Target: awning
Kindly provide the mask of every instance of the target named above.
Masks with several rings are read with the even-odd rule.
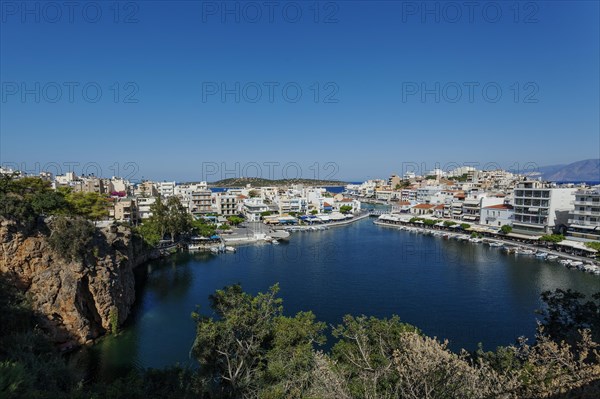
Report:
[[[542,237],[538,235],[527,235],[515,233],[510,232],[512,233],[507,234],[507,236],[515,238],[531,240],[540,240],[538,239]]]
[[[564,240],[562,241],[557,243],[558,245],[565,246],[585,251],[593,253],[595,253],[598,251],[591,248],[586,247],[583,243],[575,241],[568,240]]]
[[[571,224],[569,227],[569,228],[573,228],[590,230],[594,230],[599,229],[598,226],[580,225],[575,224]]]
[[[476,220],[479,219],[475,216],[463,216],[463,219],[466,220]]]

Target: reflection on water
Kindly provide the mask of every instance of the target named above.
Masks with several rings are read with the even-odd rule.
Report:
[[[178,254],[170,258],[152,262],[138,269],[138,295],[134,311],[120,336],[107,338],[79,358],[103,377],[125,372],[128,367],[160,367],[177,363],[194,365],[188,354],[196,331],[190,315],[198,304],[202,312],[209,313],[208,297],[214,290],[233,283],[241,283],[245,290],[254,293],[264,290],[279,281],[286,313],[293,314],[301,310],[313,310],[319,320],[335,324],[347,313],[387,317],[397,313],[404,321],[417,325],[427,334],[450,339],[452,349],[474,349],[480,341],[489,349],[514,342],[520,335],[533,336],[535,329],[535,309],[540,307],[539,296],[542,291],[557,288],[572,288],[588,294],[600,288],[600,278],[530,257],[506,254],[495,248],[376,226],[368,219],[345,227],[315,232],[293,233],[289,243],[242,246],[235,254]]]

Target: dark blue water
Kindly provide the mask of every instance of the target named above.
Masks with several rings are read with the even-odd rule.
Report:
[[[168,259],[153,262],[141,268],[139,296],[134,314],[121,336],[106,339],[93,349],[101,373],[129,366],[157,367],[189,362],[188,353],[195,335],[195,327],[190,315],[197,304],[204,313],[209,313],[207,297],[216,289],[238,282],[249,292],[265,291],[273,284],[279,282],[286,312],[292,314],[301,310],[312,310],[320,320],[335,324],[347,313],[388,317],[396,313],[404,321],[420,327],[426,334],[449,339],[452,349],[466,348],[472,350],[482,341],[487,349],[512,343],[521,335],[532,337],[535,330],[535,309],[540,307],[539,296],[542,291],[557,288],[571,288],[587,293],[600,289],[600,277],[566,269],[556,263],[544,262],[531,257],[509,255],[487,246],[417,234],[374,225],[371,218],[354,224],[319,232],[293,233],[288,244],[272,245],[268,244],[239,247],[237,254],[208,255],[204,254],[180,254]]]

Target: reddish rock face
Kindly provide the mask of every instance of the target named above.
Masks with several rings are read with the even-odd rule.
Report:
[[[46,330],[55,342],[71,342],[84,343],[101,335],[111,328],[110,324],[111,312],[117,312],[119,324],[123,323],[129,315],[131,307],[135,299],[135,285],[133,268],[148,259],[149,254],[143,253],[142,243],[132,238],[131,230],[121,226],[100,230],[93,240],[93,246],[86,250],[86,255],[82,261],[66,261],[53,251],[48,242],[46,229],[37,229],[32,232],[25,232],[12,222],[0,218],[0,272],[13,281],[20,289],[24,290],[32,305],[34,311],[39,314],[41,327]]]

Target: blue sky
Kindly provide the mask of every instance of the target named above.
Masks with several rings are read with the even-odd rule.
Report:
[[[162,1],[117,2],[109,1],[81,2],[69,9],[62,3],[27,2],[27,10],[22,9],[22,2],[1,1],[0,65],[1,69],[0,162],[33,171],[40,168],[67,170],[71,164],[76,172],[100,170],[105,177],[116,173],[135,179],[210,180],[244,174],[265,177],[329,177],[349,180],[382,177],[414,167],[430,169],[436,165],[496,163],[504,167],[522,168],[526,164],[550,165],[600,157],[599,6],[598,1],[480,2],[471,10],[462,2],[346,1],[316,3],[309,1],[281,2],[271,9],[264,2]]]

